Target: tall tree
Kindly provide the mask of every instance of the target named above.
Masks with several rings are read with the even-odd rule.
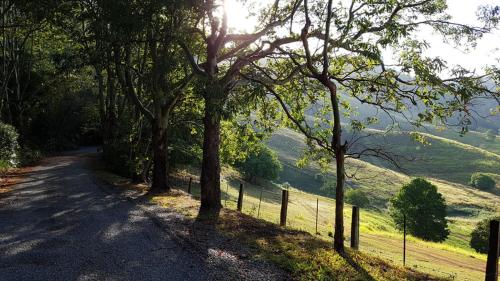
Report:
[[[354,0],[340,3],[302,0],[303,14],[301,36],[302,48],[279,48],[280,54],[274,56],[274,60],[265,66],[256,67],[256,71],[244,74],[248,79],[264,86],[276,99],[293,126],[307,137],[310,150],[307,154],[325,165],[334,159],[336,172],[336,201],[334,247],[339,253],[344,251],[344,227],[343,210],[344,202],[345,158],[379,157],[397,164],[393,156],[382,148],[364,147],[357,141],[370,135],[365,134],[357,138],[347,139],[343,136],[343,113],[352,111],[350,103],[342,95],[379,109],[390,115],[400,114],[412,124],[418,126],[425,122],[444,122],[457,112],[461,115],[461,125],[466,128],[470,114],[468,104],[477,96],[498,96],[497,92],[484,83],[490,79],[498,79],[494,70],[486,69],[484,75],[476,75],[461,67],[450,67],[440,58],[427,57],[423,52],[429,45],[417,36],[422,27],[430,27],[452,42],[470,44],[492,29],[498,21],[498,9],[482,8],[484,26],[478,27],[452,22],[446,11],[447,7],[444,1],[402,1],[379,2]],[[351,128],[359,132],[377,120],[375,116],[363,120],[351,119]],[[395,55],[394,63],[381,54],[389,47]],[[311,112],[315,119],[312,125],[306,116]]]
[[[205,104],[203,154],[201,178],[201,198],[200,217],[217,217],[221,208],[220,195],[220,160],[219,151],[220,147],[221,119],[227,112],[226,103],[232,90],[240,81],[239,71],[253,62],[260,60],[273,52],[280,46],[298,41],[298,37],[286,33],[282,36],[277,36],[276,29],[291,19],[298,6],[299,1],[278,1],[261,11],[261,20],[254,33],[237,34],[231,33],[228,24],[228,12],[225,8],[225,0],[204,0],[202,4],[198,6],[198,18],[197,23],[193,28],[193,32],[201,37],[201,43],[194,49],[181,41],[180,42],[193,69],[198,78],[199,91]]]

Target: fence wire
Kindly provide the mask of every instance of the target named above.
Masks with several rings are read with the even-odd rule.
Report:
[[[332,239],[334,231],[335,213],[335,200],[315,195],[294,189],[289,189],[287,218],[286,227],[302,230],[326,239]],[[243,196],[242,213],[274,223],[279,224],[282,199],[282,190],[279,186],[267,187],[245,183],[243,187]],[[391,251],[385,247],[374,247],[374,235],[360,232],[360,249],[371,254],[383,257],[397,264],[401,264],[401,252],[397,251]],[[228,209],[236,210],[240,185],[240,181],[232,179],[221,179],[221,195],[222,205]],[[200,178],[187,173],[170,178],[170,183],[176,188],[191,193],[194,198],[200,198]],[[344,237],[347,245],[350,240],[351,224],[351,209],[346,205],[344,212]],[[447,276],[454,274],[419,263],[418,267]],[[369,228],[373,227],[373,222],[363,223],[363,217],[372,216],[361,209],[361,219],[360,224]],[[418,265],[410,260],[406,265],[415,267]]]

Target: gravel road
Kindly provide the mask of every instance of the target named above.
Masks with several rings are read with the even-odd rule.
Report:
[[[52,157],[45,160],[28,175],[25,182],[14,187],[8,196],[0,197],[0,280],[187,280],[209,280],[211,275],[206,260],[196,255],[161,229],[137,206],[113,194],[107,193],[99,186],[85,167],[85,156],[74,153],[63,156]]]

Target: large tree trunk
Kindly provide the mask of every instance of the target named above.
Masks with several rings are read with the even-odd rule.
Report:
[[[221,172],[219,155],[220,139],[220,115],[217,100],[213,99],[213,97],[207,95],[205,98],[204,134],[202,167],[201,176],[201,205],[199,213],[200,218],[206,217],[217,218],[222,207],[220,200],[220,170]]]
[[[153,177],[152,181],[151,192],[158,192],[169,191],[170,188],[168,184],[168,176],[167,171],[168,171],[167,130],[165,122],[163,122],[162,118],[156,118],[153,122],[152,126],[153,156]]]

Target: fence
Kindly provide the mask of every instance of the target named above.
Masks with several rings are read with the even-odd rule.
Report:
[[[245,214],[288,227],[309,232],[323,238],[327,238],[333,236],[335,216],[335,200],[292,189],[287,190],[285,194],[282,189],[276,186],[272,187],[264,187],[246,183],[242,185],[239,180],[227,179],[221,179],[221,195],[222,205],[226,208],[240,211]],[[403,237],[401,237],[401,246],[387,248],[387,241],[380,241],[371,234],[367,234],[362,229],[384,228],[391,222],[382,220],[369,212],[355,208],[351,212],[351,208],[346,205],[344,212],[345,227],[344,232],[345,241],[349,241],[352,248],[359,249],[398,263],[403,262]],[[171,184],[188,192],[196,198],[200,197],[200,185],[199,178],[186,174],[172,179]],[[418,267],[422,269],[426,268],[428,272],[438,273],[452,278],[457,277],[455,273],[438,269],[430,265],[426,266],[419,263]],[[417,264],[406,259],[406,266],[417,267]],[[351,228],[352,225],[358,226],[352,232]],[[286,210],[281,208],[286,201]],[[287,216],[283,220],[283,214]]]

